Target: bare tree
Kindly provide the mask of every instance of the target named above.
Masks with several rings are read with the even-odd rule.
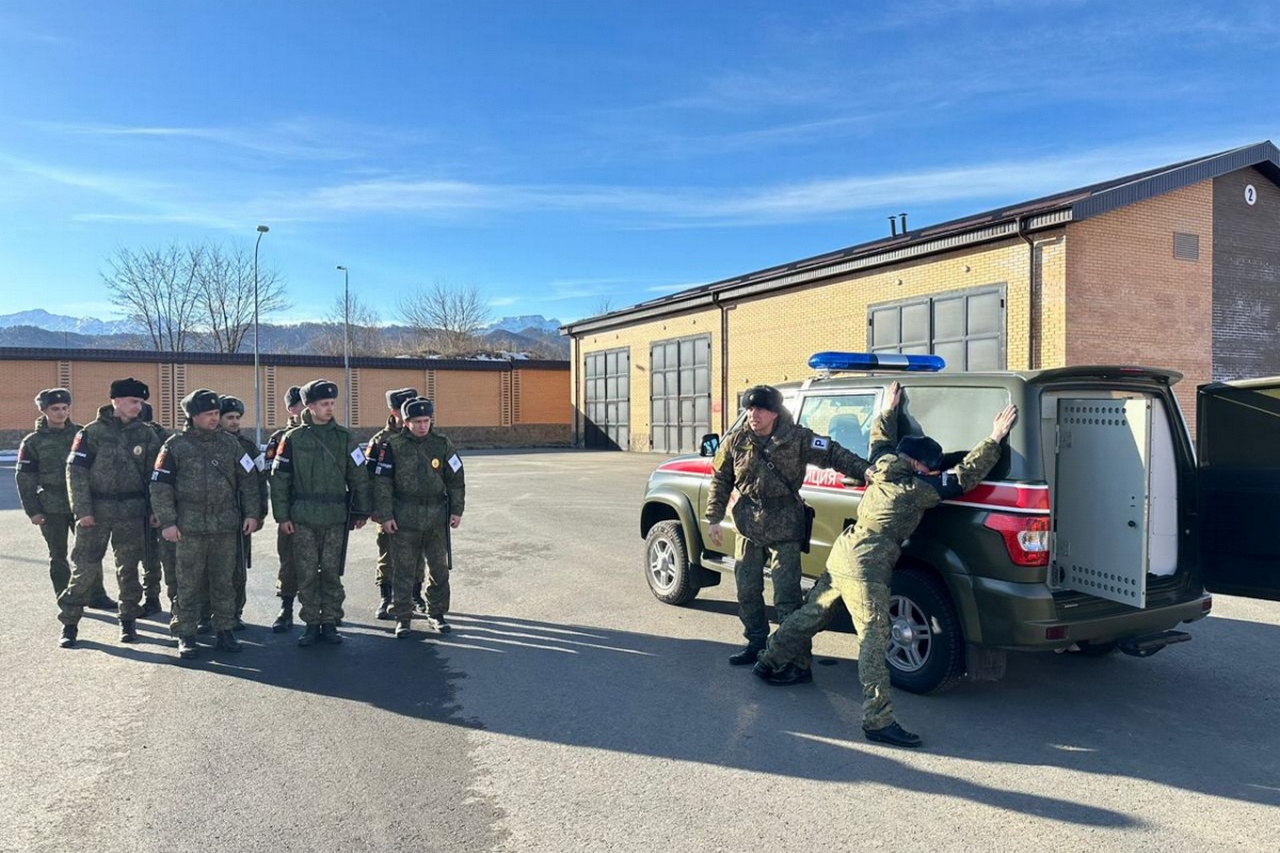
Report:
[[[610,313],[614,310],[613,301],[612,297],[605,296],[597,300],[593,310],[594,315],[602,315]]]
[[[172,352],[184,351],[193,340],[200,322],[200,291],[198,270],[204,254],[199,247],[185,247],[172,243],[165,247],[135,251],[120,246],[107,260],[108,271],[101,274],[111,302],[143,330],[153,349]]]
[[[196,269],[200,295],[201,324],[215,350],[227,353],[238,352],[252,328],[254,314],[255,276],[253,255],[244,244],[230,247],[215,243],[200,246],[201,262]],[[257,296],[259,321],[265,316],[288,307],[282,277],[276,269],[259,266],[257,273]]]
[[[379,325],[380,318],[375,308],[362,302],[357,295],[351,294],[344,304],[344,296],[337,296],[325,316],[322,333],[310,343],[310,347],[319,354],[341,356],[344,351],[344,322],[349,325],[350,356],[382,356],[386,351],[383,332]]]
[[[489,306],[476,285],[457,286],[438,281],[428,289],[421,288],[402,299],[399,305],[399,318],[418,334],[426,349],[447,355],[458,355],[477,348],[477,334],[486,324],[491,316]]]

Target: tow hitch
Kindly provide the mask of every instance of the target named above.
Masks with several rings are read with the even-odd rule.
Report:
[[[1150,657],[1169,645],[1192,640],[1192,635],[1182,631],[1170,630],[1153,634],[1126,638],[1119,641],[1118,648],[1127,655],[1143,658]]]

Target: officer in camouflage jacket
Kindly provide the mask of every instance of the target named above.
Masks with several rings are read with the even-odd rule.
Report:
[[[891,384],[889,406],[878,416],[872,427],[871,466],[866,473],[867,489],[858,507],[857,524],[846,529],[833,545],[826,569],[802,606],[783,622],[759,657],[754,673],[771,684],[791,684],[808,680],[808,641],[826,625],[836,600],[844,600],[859,638],[859,676],[863,692],[863,731],[868,740],[906,747],[919,747],[922,739],[898,725],[893,712],[886,655],[890,637],[889,606],[891,574],[900,554],[903,541],[914,532],[926,510],[976,487],[1000,460],[1002,443],[1016,418],[1016,407],[1008,406],[994,417],[992,434],[977,445],[956,468],[940,473],[944,452],[935,440],[922,436],[909,436],[897,442],[898,404],[902,393],[897,383]]]
[[[419,397],[402,404],[403,428],[379,445],[374,480],[374,517],[390,537],[393,596],[391,613],[397,621],[396,638],[409,636],[414,603],[411,597],[425,558],[428,568],[426,598],[429,627],[442,634],[450,629],[445,617],[450,605],[450,573],[449,531],[459,527],[465,504],[465,471],[451,440],[432,429],[433,401]]]
[[[401,416],[401,408],[404,403],[420,396],[415,388],[402,388],[385,392],[389,413],[386,426],[370,438],[365,450],[370,477],[376,476],[376,464],[380,445],[393,435],[401,431],[404,425]],[[376,618],[387,621],[393,618],[390,612],[392,597],[392,578],[389,534],[379,524],[376,541],[378,551],[376,579],[380,594],[380,604],[376,612]],[[425,612],[425,602],[420,599],[423,576],[420,572],[414,590],[414,604]]]
[[[143,567],[143,577],[144,599],[141,613],[144,617],[159,613],[162,609],[159,600],[162,579],[171,605],[176,596],[176,548],[175,543],[165,541],[160,535],[158,527],[150,528],[150,547],[144,552]],[[144,403],[139,418],[157,434],[161,445],[173,434],[154,419],[154,411],[149,403]]]
[[[201,388],[185,397],[181,403],[189,421],[186,429],[165,441],[154,467],[151,487],[153,503],[163,539],[177,544],[177,571],[178,591],[170,630],[178,639],[180,657],[196,657],[195,637],[201,601],[209,600],[219,649],[230,652],[242,651],[232,631],[236,621],[233,575],[237,559],[237,538],[259,529],[261,517],[255,462],[233,437],[219,430],[220,400],[215,392]]]
[[[254,462],[253,478],[257,495],[255,514],[258,519],[264,519],[269,510],[268,484],[265,469],[265,456],[254,441],[241,432],[241,420],[245,412],[244,402],[235,396],[222,396],[220,400],[220,415],[219,428],[236,439],[243,452],[249,455]],[[246,599],[247,573],[251,550],[251,540],[246,534],[239,548],[233,582],[236,593],[235,630],[243,630],[245,626],[242,619]],[[202,618],[212,612],[207,609],[201,613]]]
[[[293,540],[292,547],[297,570],[300,617],[307,627],[298,645],[309,646],[320,640],[331,643],[343,642],[335,626],[342,617],[345,595],[341,579],[344,542],[348,529],[363,527],[369,514],[369,480],[362,448],[352,432],[333,420],[338,387],[327,380],[315,380],[302,386],[302,399],[308,410],[302,414],[302,424],[288,431],[282,439],[273,463],[271,502],[275,520]]]
[[[718,545],[724,540],[721,525],[731,492],[736,488],[739,496],[732,510],[736,538],[735,582],[747,646],[728,659],[733,666],[754,664],[769,635],[763,595],[765,562],[771,558],[775,608],[780,622],[801,605],[801,551],[806,531],[805,506],[800,496],[808,465],[832,469],[861,480],[868,462],[830,439],[794,423],[776,388],[759,385],[746,391],[742,401],[748,417],[742,427],[726,436],[714,459],[706,514],[711,542]]]
[[[33,524],[39,526],[48,548],[50,560],[50,577],[56,597],[67,587],[71,575],[68,559],[68,541],[74,521],[67,492],[65,467],[72,443],[81,427],[70,420],[71,395],[65,387],[41,390],[34,401],[41,414],[35,423],[35,431],[25,436],[20,443],[16,467],[16,482],[22,506]],[[100,580],[89,606],[114,610],[117,604],[108,598]]]
[[[111,382],[111,404],[100,408],[96,420],[79,430],[73,442],[66,471],[72,511],[77,521],[71,578],[59,599],[63,647],[75,646],[80,617],[102,575],[102,561],[109,545],[113,549],[119,586],[119,614],[122,642],[136,642],[136,620],[142,613],[141,602],[143,591],[138,572],[151,522],[147,507],[149,475],[160,445],[157,435],[138,416],[150,390],[134,377]]]
[[[279,562],[276,589],[276,594],[281,600],[281,608],[272,626],[272,632],[281,633],[289,631],[293,625],[293,605],[297,590],[297,575],[292,552],[292,539],[277,526],[277,551]],[[300,415],[304,408],[301,397],[301,386],[288,387],[283,399],[288,415],[286,426],[271,434],[264,452],[265,476],[269,485],[273,463],[284,435],[289,430],[301,424]]]

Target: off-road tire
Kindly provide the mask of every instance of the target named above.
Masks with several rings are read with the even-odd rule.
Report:
[[[923,618],[914,621],[928,626],[927,641],[914,644],[921,651],[918,668],[908,671],[896,658],[892,638],[887,657],[891,683],[895,688],[918,694],[938,693],[952,688],[963,679],[965,672],[965,642],[959,618],[946,587],[937,576],[926,570],[909,566],[895,569],[891,582],[891,615],[896,605],[901,618],[904,603],[909,603],[913,612]]]
[[[660,521],[651,528],[645,540],[644,566],[645,576],[651,591],[658,600],[673,605],[683,605],[692,601],[698,594],[697,569],[691,565],[681,525],[677,520]]]

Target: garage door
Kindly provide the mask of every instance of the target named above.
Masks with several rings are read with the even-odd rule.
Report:
[[[624,348],[587,354],[584,360],[585,410],[586,418],[584,440],[587,447],[614,449],[629,449],[629,350]]]
[[[651,379],[651,441],[653,451],[667,453],[697,452],[699,438],[710,430],[710,358],[711,342],[710,335],[656,342],[651,347],[650,365]]]

